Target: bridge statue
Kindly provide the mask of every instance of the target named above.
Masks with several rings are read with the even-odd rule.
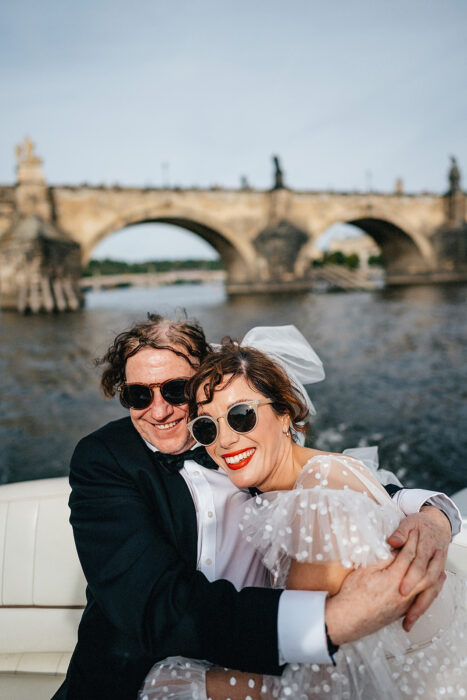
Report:
[[[38,186],[43,189],[45,186],[45,177],[42,168],[42,160],[35,152],[35,143],[26,136],[22,144],[18,144],[15,149],[17,162],[17,176],[18,184],[25,184]],[[37,199],[38,192],[34,192],[31,198]]]
[[[449,184],[450,182],[449,194],[454,194],[460,191],[460,184],[461,176],[459,168],[457,162],[456,158],[450,155],[451,165],[449,172]]]
[[[279,157],[277,156],[273,156],[274,170],[274,184],[273,189],[276,190],[284,188],[283,176],[283,172],[280,166]]]
[[[23,161],[30,161],[38,159],[34,152],[35,148],[35,144],[27,137],[23,140],[23,144],[16,145],[16,152],[18,164]]]
[[[449,184],[449,188],[445,195],[445,200],[447,224],[447,228],[451,233],[448,235],[454,235],[452,231],[457,230],[457,234],[465,239],[465,212],[466,206],[464,193],[461,188],[461,173],[456,158],[450,155],[451,165],[448,174]],[[443,236],[447,235],[444,232]]]

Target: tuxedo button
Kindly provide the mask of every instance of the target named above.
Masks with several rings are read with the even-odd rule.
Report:
[[[214,514],[213,513],[212,511],[208,511],[207,515],[208,515],[209,518],[212,518]]]
[[[205,561],[206,565],[208,565],[208,566],[212,564],[212,560],[209,558],[208,557]]]

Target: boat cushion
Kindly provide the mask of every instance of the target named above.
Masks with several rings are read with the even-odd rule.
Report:
[[[0,654],[0,673],[13,673],[17,674],[28,673],[57,675],[61,676],[65,674],[69,664],[72,652],[60,653],[47,652],[49,653],[16,653]]]
[[[67,477],[2,485],[0,489],[0,630],[0,674],[1,680],[0,697],[8,677],[47,675],[60,677],[65,673],[77,638],[77,629],[85,603],[85,579],[77,556],[69,519],[68,500],[70,489]]]
[[[68,498],[70,489],[67,478],[58,478],[4,485],[0,490],[0,545],[0,606],[85,606],[85,581],[77,555],[69,519]]]

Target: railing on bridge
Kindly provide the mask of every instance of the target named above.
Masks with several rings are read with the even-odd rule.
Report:
[[[175,270],[166,272],[152,273],[123,274],[91,276],[82,278],[80,282],[80,286],[83,291],[115,288],[122,287],[155,287],[180,283],[190,283],[195,284],[219,282],[224,283],[226,276],[225,270]]]
[[[224,283],[226,279],[226,273],[222,270],[176,270],[168,272],[106,275],[92,276],[82,278],[80,284],[82,291],[108,289],[123,287],[155,287],[180,283],[192,283],[196,284],[217,282]],[[363,272],[356,270],[352,270],[336,265],[327,265],[321,268],[316,268],[311,271],[307,284],[303,286],[303,290],[310,289],[332,288],[337,289],[370,291],[381,287],[384,281],[371,279]]]

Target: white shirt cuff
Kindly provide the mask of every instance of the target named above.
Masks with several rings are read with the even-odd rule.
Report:
[[[462,527],[462,518],[459,510],[453,501],[443,493],[420,489],[400,489],[392,498],[406,516],[412,514],[417,513],[424,504],[432,505],[443,511],[451,523],[452,536],[458,535]]]
[[[278,634],[279,664],[290,663],[304,663],[331,664],[332,660],[329,655],[325,631],[325,603],[328,593],[324,591],[306,591],[286,590],[280,595],[278,611]]]

